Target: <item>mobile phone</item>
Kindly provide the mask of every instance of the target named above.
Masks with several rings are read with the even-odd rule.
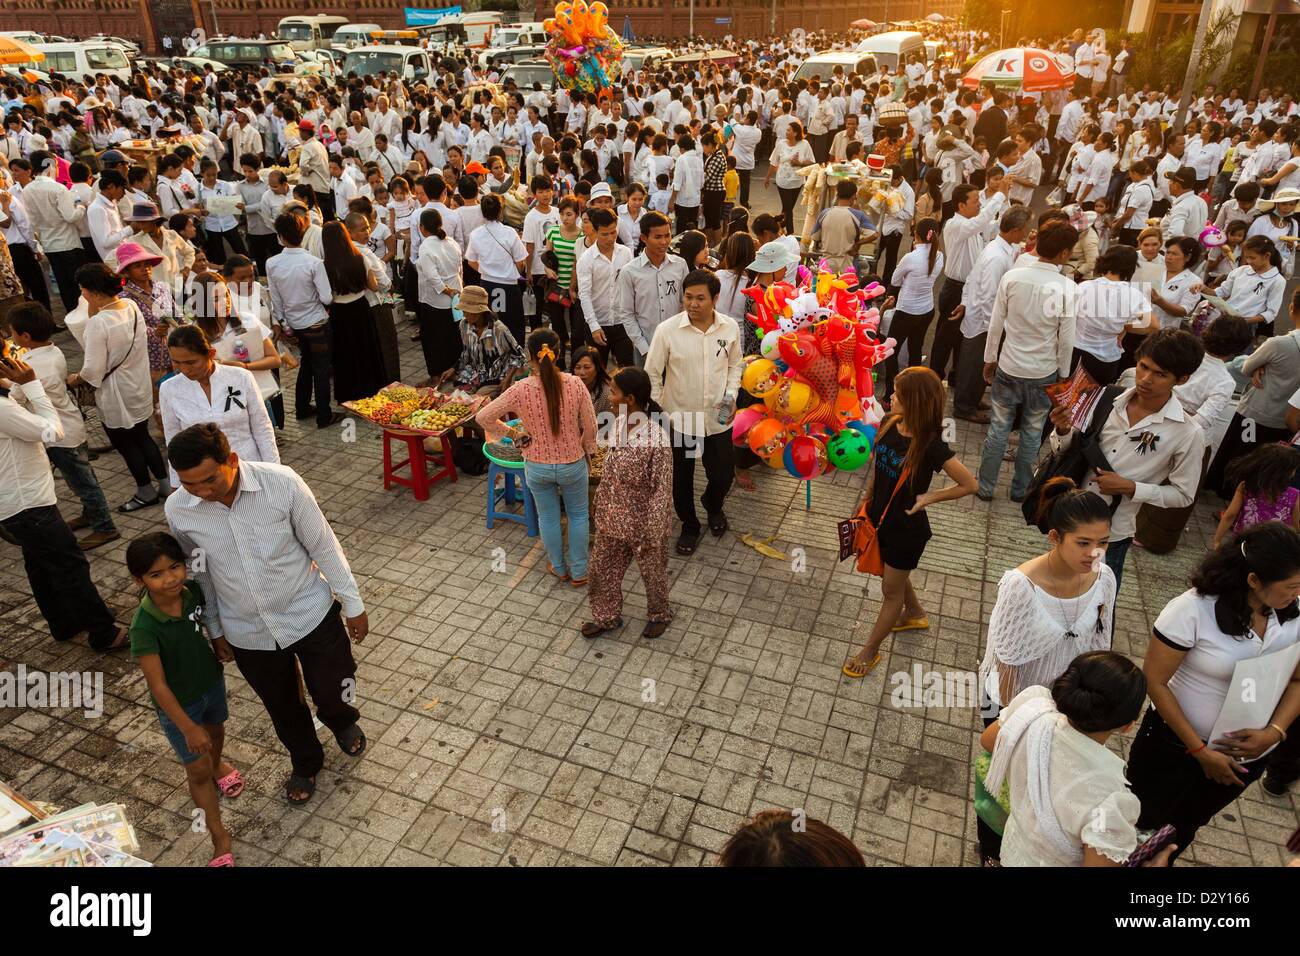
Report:
[[[1173,841],[1176,834],[1175,828],[1170,824],[1166,824],[1155,833],[1145,842],[1136,848],[1123,865],[1127,867],[1141,867],[1151,860]]]

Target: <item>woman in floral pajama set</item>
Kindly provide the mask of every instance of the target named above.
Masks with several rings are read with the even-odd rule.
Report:
[[[648,621],[641,636],[654,639],[662,635],[672,618],[668,597],[666,541],[670,531],[672,511],[672,456],[668,437],[655,416],[662,411],[652,400],[650,379],[642,368],[628,367],[615,374],[610,387],[610,404],[620,417],[614,431],[595,498],[595,522],[600,530],[590,560],[589,604],[593,620],[582,625],[583,637],[593,638],[622,626],[623,578],[634,557],[637,562],[647,591]]]

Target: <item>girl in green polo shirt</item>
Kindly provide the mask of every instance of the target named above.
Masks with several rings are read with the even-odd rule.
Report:
[[[224,724],[228,715],[222,664],[234,659],[224,637],[208,642],[203,626],[204,594],[197,583],[188,580],[184,552],[177,540],[167,533],[152,533],[133,540],[126,552],[128,571],[145,592],[130,627],[131,655],[137,660],[146,679],[162,729],[185,768],[192,799],[202,812],[213,842],[214,856],[208,866],[234,866],[230,836],[221,821],[217,791],[232,799],[241,793],[245,784],[239,771],[222,759]]]

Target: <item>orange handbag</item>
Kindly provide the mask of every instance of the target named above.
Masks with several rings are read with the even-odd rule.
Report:
[[[857,557],[856,567],[859,572],[879,576],[883,576],[884,564],[879,545],[877,528],[867,516],[870,506],[870,500],[863,502],[852,520],[856,526],[853,549]],[[908,469],[904,468],[897,481],[880,519],[882,525],[900,488],[908,478]]]

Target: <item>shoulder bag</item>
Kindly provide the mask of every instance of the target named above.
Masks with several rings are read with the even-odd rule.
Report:
[[[1079,486],[1090,467],[1110,470],[1110,466],[1100,447],[1100,434],[1117,398],[1124,390],[1122,386],[1112,385],[1104,388],[1098,400],[1087,428],[1063,450],[1051,452],[1039,463],[1032,477],[1021,508],[1026,525],[1037,526],[1044,535],[1049,529],[1036,518],[1043,485],[1054,477],[1068,477]],[[1114,496],[1109,508],[1113,516],[1123,496]]]

